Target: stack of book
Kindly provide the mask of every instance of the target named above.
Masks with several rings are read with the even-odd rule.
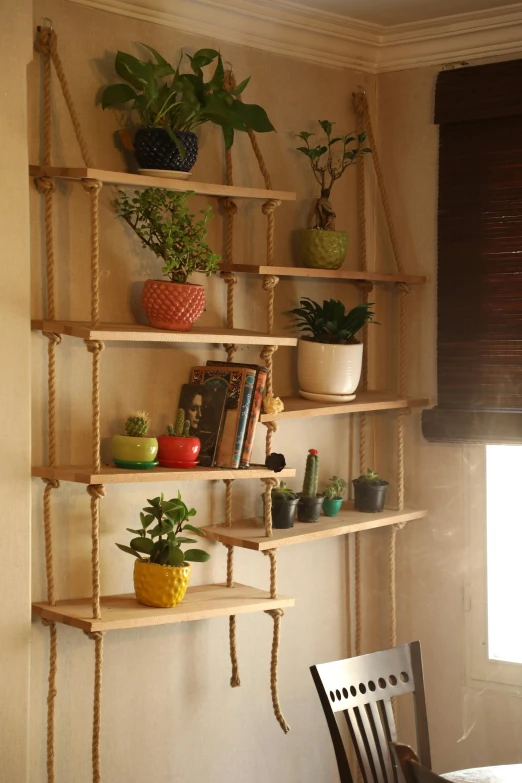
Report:
[[[266,383],[267,367],[229,362],[208,361],[206,366],[197,366],[192,369],[189,383],[182,387],[179,406],[185,410],[185,417],[190,423],[190,435],[199,437],[201,442],[199,460],[201,465],[234,468],[245,468],[249,466]]]

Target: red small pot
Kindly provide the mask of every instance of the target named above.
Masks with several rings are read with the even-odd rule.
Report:
[[[205,304],[205,291],[203,285],[191,284],[183,284],[149,279],[145,283],[142,295],[142,306],[152,327],[162,329],[177,331],[186,331],[190,330],[203,311]]]
[[[189,467],[194,465],[197,461],[201,446],[199,438],[193,437],[183,437],[166,435],[157,437],[158,443],[158,452],[157,456],[160,466],[165,467]]]

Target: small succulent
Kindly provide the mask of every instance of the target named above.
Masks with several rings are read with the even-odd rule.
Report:
[[[272,499],[279,499],[290,500],[297,499],[297,495],[292,489],[288,488],[285,482],[281,481],[278,487],[272,489]]]
[[[328,499],[332,500],[337,499],[342,499],[345,493],[348,484],[345,480],[336,476],[333,476],[328,480],[333,483],[326,485],[323,491],[323,495]]]
[[[141,529],[126,529],[136,536],[130,542],[130,546],[115,544],[118,548],[142,561],[167,566],[180,566],[186,562],[206,562],[210,557],[209,553],[201,549],[194,548],[183,551],[180,544],[198,543],[196,539],[186,537],[181,535],[186,529],[201,536],[205,535],[204,531],[190,524],[186,521],[197,514],[195,509],[188,509],[181,499],[179,490],[177,498],[165,501],[163,493],[158,497],[146,501],[150,504],[140,513]]]
[[[183,408],[178,408],[175,424],[174,425],[170,424],[167,425],[167,435],[171,436],[184,437],[190,437],[190,422],[185,419],[185,412]]]
[[[125,423],[125,434],[132,437],[146,437],[149,429],[151,420],[149,413],[142,411],[138,411],[127,419]]]
[[[367,484],[375,486],[380,486],[389,484],[388,482],[380,478],[377,473],[369,469],[368,469],[366,474],[363,474],[354,480],[361,484]]]
[[[347,313],[343,302],[331,299],[323,301],[322,305],[306,297],[300,300],[300,307],[291,310],[290,314],[296,316],[296,324],[303,334],[303,338],[312,342],[332,344],[350,344],[357,343],[355,336],[366,323],[375,323],[374,318],[375,313],[370,309],[374,303],[366,303],[358,305]]]
[[[272,453],[266,457],[265,464],[266,467],[276,473],[280,472],[284,469],[286,465],[286,461],[284,455],[279,453]]]
[[[305,473],[303,483],[302,497],[316,497],[318,485],[318,451],[310,448],[306,461]]]

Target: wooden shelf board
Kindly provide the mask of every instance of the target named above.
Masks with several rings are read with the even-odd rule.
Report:
[[[428,407],[431,403],[430,398],[400,398],[395,394],[373,391],[367,392],[358,392],[355,400],[348,403],[330,403],[310,401],[300,397],[294,397],[282,398],[285,408],[283,412],[275,414],[261,414],[262,422],[340,414],[355,413],[366,411],[379,411],[412,407]]]
[[[400,511],[386,509],[380,514],[370,514],[347,508],[343,510],[335,517],[322,516],[317,523],[306,523],[296,522],[293,528],[285,530],[273,529],[273,538],[267,538],[264,534],[264,528],[259,520],[247,520],[231,527],[219,526],[205,527],[206,538],[226,544],[258,551],[278,548],[368,530],[423,518],[427,515],[428,511],[407,509]]]
[[[318,278],[332,280],[342,280],[355,282],[362,281],[369,281],[377,283],[394,283],[403,282],[411,284],[425,284],[428,280],[427,276],[406,274],[391,274],[369,271],[342,269],[337,270],[315,269],[303,267],[275,266],[240,264],[226,265],[221,265],[222,271],[260,275],[275,275],[280,277],[309,278]]]
[[[51,332],[87,340],[130,342],[191,343],[219,344],[232,342],[236,344],[258,345],[297,346],[297,338],[291,337],[267,335],[262,333],[248,330],[240,330],[215,327],[194,327],[190,332],[179,332],[156,329],[148,326],[137,324],[101,324],[94,329],[88,322],[32,320],[31,325],[33,330]]]
[[[262,466],[253,466],[249,468],[241,469],[212,468],[198,467],[192,469],[180,470],[159,467],[144,471],[140,470],[136,471],[118,468],[104,465],[99,473],[94,473],[91,466],[36,466],[32,468],[32,477],[54,479],[85,484],[101,484],[144,483],[168,481],[204,481],[230,479],[238,480],[259,479],[273,477],[290,478],[295,477],[295,469],[287,468],[276,474]]]
[[[83,167],[75,168],[29,165],[29,176],[38,177],[43,176],[60,179],[80,181],[86,179],[92,179],[99,180],[106,184],[139,187],[155,187],[177,191],[192,191],[197,194],[204,195],[253,199],[274,199],[284,201],[296,201],[296,194],[291,192],[236,186],[228,186],[215,183],[202,183],[189,180],[182,180],[165,177],[157,177],[125,172],[110,171]]]
[[[65,624],[88,632],[116,630],[173,624],[233,615],[262,612],[278,608],[288,608],[294,606],[295,602],[293,598],[279,596],[275,599],[269,598],[269,592],[236,583],[231,589],[222,584],[189,587],[185,599],[175,608],[154,608],[138,603],[134,594],[101,597],[101,610],[102,618],[98,620],[92,618],[92,606],[90,598],[75,599],[58,601],[54,607],[42,602],[33,603],[32,608],[34,614],[50,621]]]

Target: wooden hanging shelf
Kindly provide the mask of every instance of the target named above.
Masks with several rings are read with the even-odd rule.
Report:
[[[154,187],[182,192],[191,191],[200,195],[253,199],[274,199],[282,201],[296,201],[296,193],[284,191],[206,183],[163,177],[146,176],[139,174],[104,170],[82,167],[77,168],[29,165],[29,174],[33,177],[45,177],[75,181],[90,180],[98,180],[105,184],[138,187]]]
[[[274,275],[279,277],[302,278],[317,278],[329,280],[342,280],[354,282],[369,281],[377,283],[392,283],[423,284],[429,281],[426,275],[391,274],[368,271],[341,269],[337,270],[317,269],[302,267],[255,265],[245,264],[234,264],[232,265],[221,265],[222,271],[255,275]]]
[[[36,466],[32,468],[32,477],[46,478],[85,484],[149,483],[153,482],[172,481],[182,482],[189,481],[205,481],[231,479],[237,480],[260,479],[273,477],[290,478],[295,477],[297,471],[289,467],[276,474],[263,466],[254,466],[243,469],[237,469],[196,467],[192,469],[181,470],[158,467],[148,470],[140,470],[136,471],[103,465],[99,473],[93,472],[92,466]]]
[[[231,589],[222,584],[189,587],[185,597],[179,605],[173,608],[157,608],[145,606],[137,601],[134,594],[101,597],[101,608],[102,620],[92,619],[92,603],[90,598],[59,600],[54,607],[44,602],[33,603],[32,608],[33,614],[50,621],[65,624],[89,632],[116,630],[164,625],[235,615],[267,611],[279,608],[285,609],[295,606],[294,598],[280,596],[271,600],[269,592],[236,583]]]
[[[406,509],[399,511],[385,509],[383,513],[371,514],[348,509],[342,511],[335,517],[321,517],[317,523],[301,523],[296,521],[294,527],[289,529],[273,529],[273,535],[270,539],[264,535],[264,526],[260,520],[247,520],[231,527],[226,527],[222,525],[205,527],[206,537],[221,543],[258,551],[262,551],[359,532],[424,518],[429,513],[425,510]]]
[[[191,343],[215,344],[231,343],[263,346],[267,345],[288,346],[297,346],[297,338],[292,337],[267,335],[263,333],[247,330],[231,329],[216,327],[194,327],[190,332],[179,332],[156,329],[148,326],[137,324],[101,324],[94,329],[88,322],[33,320],[31,324],[33,330],[55,333],[87,340],[128,342]]]
[[[282,398],[285,408],[281,413],[273,414],[261,414],[262,422],[341,414],[346,414],[373,411],[381,411],[413,407],[428,407],[431,403],[430,398],[401,398],[396,395],[380,392],[370,391],[368,392],[358,392],[355,400],[347,403],[334,403],[316,402],[297,397]]]

